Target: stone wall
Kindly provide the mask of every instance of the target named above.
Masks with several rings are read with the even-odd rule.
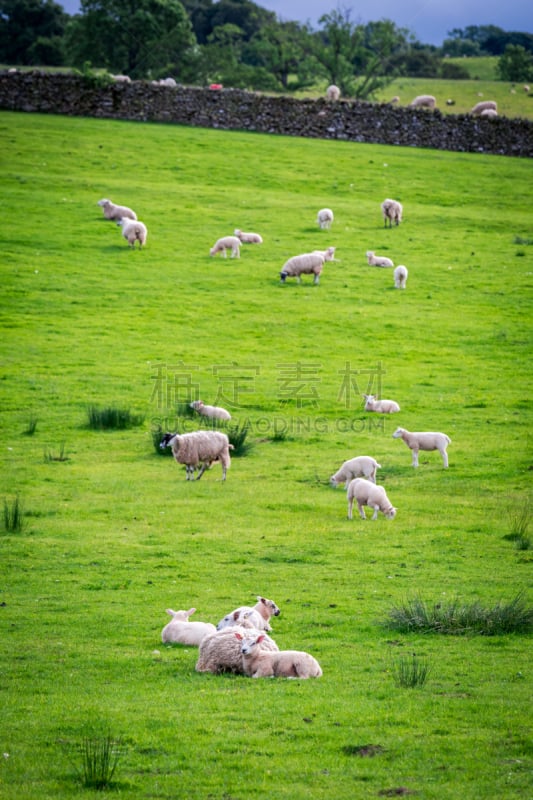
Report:
[[[170,123],[184,125],[359,142],[527,157],[533,157],[533,122],[523,119],[493,118],[479,118],[468,115],[445,115],[440,112],[353,101],[298,100],[288,96],[273,96],[233,89],[211,90],[207,88],[156,86],[147,81],[121,82],[100,85],[95,81],[81,76],[40,72],[6,72],[0,73],[0,108],[5,110]]]

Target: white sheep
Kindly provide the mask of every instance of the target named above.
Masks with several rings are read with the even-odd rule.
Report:
[[[115,82],[122,83],[128,83],[128,84],[132,82],[130,77],[128,75],[122,74],[112,74],[111,77]]]
[[[265,650],[278,651],[278,647],[274,640],[262,631],[256,630],[246,619],[239,625],[231,626],[207,635],[201,642],[199,648],[199,656],[195,668],[197,672],[210,672],[216,674],[224,672],[230,672],[243,675],[243,663],[240,640],[236,637],[236,633],[244,636],[248,634],[257,636],[261,634],[265,637],[262,644]]]
[[[319,278],[325,262],[334,260],[335,247],[331,247],[324,251],[316,251],[292,257],[284,265],[280,273],[281,282],[285,282],[287,277],[296,277],[298,283],[301,283],[301,274],[314,274],[314,284],[319,284]]]
[[[400,265],[395,268],[393,275],[394,275],[394,282],[395,288],[400,289],[405,289],[408,276],[408,270],[404,265]]]
[[[133,220],[137,220],[137,214],[130,208],[123,206],[114,204],[111,200],[105,198],[97,202],[97,205],[102,206],[104,217],[109,220],[115,221],[117,222],[124,218],[128,218]]]
[[[425,108],[434,109],[436,106],[436,98],[431,95],[421,95],[414,98],[409,105],[409,107],[414,108]]]
[[[225,408],[209,405],[205,405],[201,399],[190,403],[190,407],[194,409],[199,415],[209,418],[224,420],[231,420],[231,415]]]
[[[497,111],[497,103],[494,101],[481,101],[474,105],[471,110],[470,113],[475,116],[479,115],[485,110],[489,109]]]
[[[381,207],[384,221],[385,228],[389,222],[389,227],[392,227],[392,224],[398,225],[402,221],[403,207],[399,201],[388,198],[381,203]]]
[[[340,96],[340,90],[338,86],[332,84],[327,87],[326,94],[326,100],[331,101],[335,101],[339,100]]]
[[[451,443],[451,439],[445,434],[440,432],[412,432],[400,427],[392,434],[392,438],[401,438],[413,453],[412,467],[419,467],[418,456],[419,450],[426,451],[438,450],[441,454],[444,468],[448,467],[447,445]]]
[[[161,638],[163,643],[177,643],[192,646],[199,646],[204,637],[208,634],[216,632],[216,627],[211,623],[196,621],[189,621],[189,617],[196,611],[195,607],[188,610],[173,611],[172,609],[166,609],[166,613],[170,615],[173,619],[162,629]]]
[[[529,93],[530,91],[530,86],[526,84],[526,85],[523,86],[523,90],[525,93]]]
[[[376,520],[378,516],[378,512],[381,511],[387,519],[393,519],[396,515],[397,509],[392,506],[383,487],[362,478],[354,478],[348,485],[347,491],[348,507],[348,519],[352,520],[353,504],[356,499],[359,512],[362,519],[366,519],[364,506],[371,507],[374,511],[372,520]]]
[[[165,433],[160,443],[161,449],[170,446],[174,457],[177,462],[186,466],[186,480],[194,480],[194,472],[196,468],[200,467],[197,481],[201,478],[205,470],[215,462],[220,461],[222,468],[222,480],[226,481],[226,473],[230,466],[231,460],[229,451],[234,447],[229,442],[227,435],[219,431],[206,430],[208,431],[196,431],[179,435],[180,434]]]
[[[272,616],[279,616],[280,610],[274,601],[265,598],[257,595],[257,602],[254,607],[246,606],[240,607],[231,612],[221,619],[217,625],[217,630],[221,630],[225,628],[236,624],[240,624],[245,617],[249,621],[256,629],[261,630],[271,631],[270,620]]]
[[[227,251],[231,249],[231,258],[240,258],[240,248],[241,240],[236,236],[227,236],[218,239],[210,250],[210,255],[214,256],[218,253],[222,253],[225,259],[227,256]]]
[[[330,229],[331,225],[334,220],[334,215],[332,210],[328,208],[323,208],[318,212],[316,221],[320,228],[321,229]]]
[[[234,636],[240,643],[241,647],[243,670],[245,674],[253,678],[270,677],[280,677],[305,679],[313,677],[317,678],[322,676],[322,670],[317,660],[307,652],[291,650],[283,651],[268,651],[264,648],[265,634],[252,635],[235,632]]]
[[[362,396],[365,400],[364,410],[367,411],[381,413],[395,413],[400,411],[400,405],[395,401],[386,399],[380,400],[374,395],[363,394]]]
[[[139,250],[146,244],[147,236],[147,229],[145,224],[138,220],[132,220],[128,218],[125,218],[118,221],[116,224],[122,228],[122,236],[128,241],[130,248],[135,248],[135,242],[139,241]]]
[[[394,267],[393,261],[387,257],[379,256],[375,255],[374,251],[367,251],[366,256],[369,266],[386,267]]]
[[[234,234],[240,241],[241,243],[260,244],[264,242],[260,234],[252,232],[244,232],[239,229],[235,229]]]
[[[333,487],[337,487],[341,483],[347,484],[356,477],[364,477],[375,483],[376,481],[376,470],[382,466],[376,460],[368,456],[359,456],[344,462],[339,469],[330,479],[330,483]]]
[[[172,88],[173,88],[177,87],[177,83],[175,79],[171,77],[168,77],[163,79],[152,81],[152,84],[157,85],[166,86]]]
[[[494,118],[498,117],[498,112],[494,109],[487,108],[482,111],[479,115],[480,117],[487,118]]]

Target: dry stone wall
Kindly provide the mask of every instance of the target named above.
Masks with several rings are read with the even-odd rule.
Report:
[[[482,118],[465,115],[445,115],[440,112],[345,100],[329,104],[325,99],[301,100],[285,96],[274,96],[234,89],[211,90],[207,88],[160,86],[146,81],[116,82],[103,85],[85,77],[67,74],[51,74],[39,71],[23,72],[0,72],[0,109],[17,111],[169,123],[190,126],[340,140],[525,157],[533,157],[533,123],[525,119]]]

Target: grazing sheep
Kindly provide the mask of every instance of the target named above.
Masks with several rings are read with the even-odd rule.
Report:
[[[332,210],[328,208],[323,209],[319,210],[316,221],[320,228],[321,229],[330,229],[331,225],[334,220],[334,215]]]
[[[374,251],[367,251],[366,256],[369,266],[386,267],[394,267],[394,264],[392,260],[386,257],[376,256]]]
[[[395,288],[400,289],[405,289],[408,276],[408,271],[406,267],[402,265],[400,265],[395,268],[393,275],[394,275],[394,282]]]
[[[498,117],[498,113],[495,109],[491,109],[487,108],[489,109],[485,109],[480,113],[479,117],[489,118],[494,118]]]
[[[235,229],[234,233],[237,238],[243,243],[260,244],[264,242],[260,234],[251,232],[244,232],[239,229]]]
[[[192,646],[199,646],[204,637],[208,634],[214,633],[216,629],[212,623],[208,623],[197,621],[190,622],[188,618],[197,610],[192,608],[187,611],[181,610],[177,612],[167,608],[166,613],[170,615],[173,619],[162,629],[161,638],[163,643],[177,643]]]
[[[236,609],[225,616],[217,625],[217,630],[221,630],[227,627],[237,624],[241,624],[244,618],[248,619],[251,624],[259,630],[272,631],[269,620],[273,616],[277,616],[281,613],[279,607],[271,600],[257,596],[257,602],[254,607],[244,606]]]
[[[368,456],[359,456],[344,462],[339,469],[330,479],[330,483],[333,487],[337,487],[341,483],[347,484],[356,477],[364,477],[376,484],[376,470],[382,466],[376,460]]]
[[[111,77],[115,82],[122,83],[128,83],[128,84],[132,82],[130,77],[128,75],[118,74],[113,75],[112,73]]]
[[[186,480],[194,480],[194,470],[200,466],[199,474],[196,479],[200,479],[207,468],[216,461],[220,461],[222,468],[222,480],[226,481],[226,473],[230,466],[231,460],[229,451],[234,447],[229,442],[227,435],[219,431],[206,430],[182,434],[165,433],[160,443],[161,449],[171,445],[173,456],[177,462],[186,466]]]
[[[447,445],[451,443],[451,439],[445,434],[440,432],[412,432],[400,427],[392,434],[392,438],[401,438],[413,453],[412,467],[419,467],[418,458],[419,450],[428,451],[438,450],[441,454],[444,468],[448,467]]]
[[[140,221],[126,218],[117,221],[117,225],[122,228],[122,235],[129,242],[130,247],[135,248],[135,242],[139,241],[139,250],[146,244],[147,236],[147,227]]]
[[[402,220],[403,208],[401,202],[388,198],[382,202],[381,207],[384,219],[384,224],[387,228],[387,220],[391,228],[393,223],[397,226]]]
[[[523,90],[525,93],[529,93],[530,91],[530,86],[526,84],[526,85],[523,86]]]
[[[292,257],[284,265],[280,273],[281,282],[285,282],[287,277],[296,277],[298,283],[301,283],[301,274],[314,274],[314,284],[318,284],[320,275],[322,271],[325,261],[332,261],[334,257],[335,248],[331,247],[324,251],[317,251]]]
[[[190,407],[194,409],[200,415],[210,418],[224,420],[231,420],[231,415],[225,408],[209,405],[205,405],[201,399],[190,403]]]
[[[497,103],[494,101],[482,101],[474,105],[470,112],[474,116],[480,115],[484,110],[491,109],[497,111]]]
[[[313,677],[317,678],[322,676],[322,670],[317,660],[307,652],[290,650],[284,651],[268,651],[264,648],[265,634],[253,635],[244,635],[237,631],[234,635],[240,643],[241,647],[243,670],[245,674],[253,678],[270,677],[280,677],[305,679]]]
[[[115,205],[110,199],[102,199],[96,204],[102,207],[104,216],[106,219],[118,222],[119,221],[124,218],[128,218],[133,220],[137,220],[137,215],[133,210],[125,206]]]
[[[237,632],[240,636],[264,634],[263,646],[266,651],[278,651],[279,649],[275,641],[263,632],[255,629],[248,620],[244,619],[241,624],[228,627],[205,636],[199,647],[199,656],[195,668],[197,672],[210,672],[216,674],[228,672],[239,674],[244,674],[241,648],[241,643],[236,636]]]
[[[152,81],[152,84],[157,85],[166,86],[172,88],[173,88],[177,87],[177,83],[175,79],[171,77],[166,77],[168,78]]]
[[[378,512],[381,511],[387,519],[393,519],[396,515],[397,509],[392,506],[386,494],[384,487],[375,484],[362,478],[355,478],[349,484],[347,489],[348,509],[348,519],[352,520],[353,503],[356,499],[360,517],[365,520],[366,516],[363,506],[368,506],[374,509],[372,520],[376,520],[378,516]]]
[[[231,250],[231,258],[240,258],[240,248],[241,240],[236,236],[227,236],[218,239],[210,250],[210,255],[214,256],[218,253],[222,253],[225,259],[227,256],[227,250]]]
[[[414,98],[409,105],[409,107],[414,108],[425,108],[434,109],[436,106],[436,97],[429,95],[421,95]]]
[[[338,86],[332,84],[327,87],[326,94],[326,100],[331,101],[335,101],[339,100],[340,96],[340,90]]]
[[[362,396],[365,400],[364,410],[367,411],[381,413],[395,413],[400,411],[400,407],[398,403],[392,400],[382,399],[384,400],[379,400],[376,396],[363,394]]]

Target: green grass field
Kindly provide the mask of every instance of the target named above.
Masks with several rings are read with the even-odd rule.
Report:
[[[1,677],[0,796],[6,800],[94,797],[77,779],[83,738],[108,731],[123,744],[109,797],[202,800],[349,800],[408,794],[427,800],[523,800],[531,789],[531,634],[463,635],[400,633],[385,625],[391,610],[415,598],[440,606],[455,601],[492,607],[521,595],[530,608],[531,387],[532,163],[528,160],[166,126],[3,112],[0,116],[2,151],[2,501],[11,510],[17,498],[24,510],[22,531],[0,530],[0,673]],[[309,650],[325,671],[318,681],[254,680],[240,676],[195,673],[196,650],[161,645],[166,608],[197,608],[197,618],[213,622],[262,593],[282,608],[273,628],[279,647]],[[176,417],[176,405],[196,395],[230,409],[235,423],[249,424],[250,454],[234,459],[225,484],[217,464],[198,482],[186,482],[184,469],[154,450],[153,429],[190,429],[195,423]],[[345,492],[327,482],[345,458],[369,453],[382,465],[377,477],[398,510],[396,520],[347,521]],[[104,196],[133,207],[149,229],[146,249],[133,252],[95,203]],[[415,471],[407,446],[391,437],[398,424],[412,430],[441,430],[451,437],[449,470],[444,470],[438,453],[425,453]],[[326,265],[319,285],[278,280],[287,257],[336,245],[338,262]],[[141,425],[122,431],[90,431],[86,411],[90,405],[120,407],[145,418]],[[214,241],[238,228],[261,232],[264,245],[242,247],[240,260],[208,257]],[[425,686],[402,689],[395,680],[397,662],[414,654],[431,667]],[[361,394],[371,389],[400,402],[401,412],[387,418],[364,413]],[[409,268],[406,291],[394,290],[392,271],[366,265],[368,248]],[[387,196],[404,203],[404,220],[398,228],[384,230],[379,204]],[[319,231],[314,218],[324,205],[336,213],[331,231]],[[512,537],[520,514],[526,518],[520,546]]]

